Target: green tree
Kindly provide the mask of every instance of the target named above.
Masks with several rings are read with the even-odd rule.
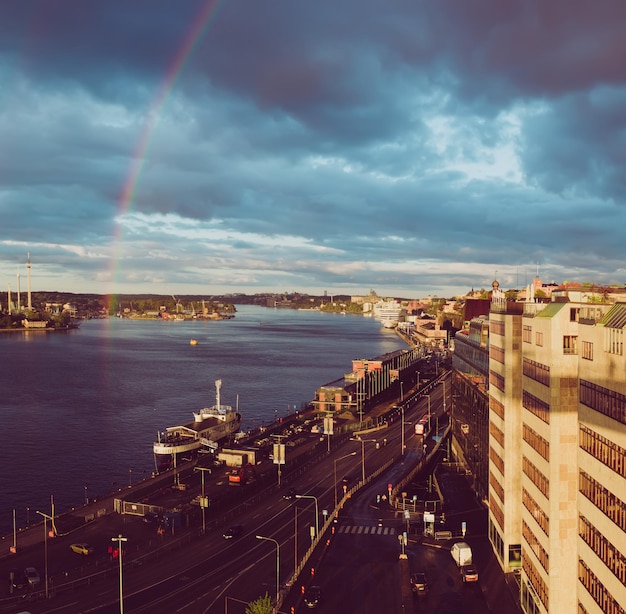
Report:
[[[245,614],[272,614],[272,605],[271,600],[267,592],[264,597],[260,597],[254,601],[250,602],[247,607]]]

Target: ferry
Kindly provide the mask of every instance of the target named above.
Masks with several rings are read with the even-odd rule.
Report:
[[[241,415],[230,406],[221,404],[220,399],[221,380],[216,380],[216,403],[212,406],[193,413],[193,422],[185,424],[169,427],[165,431],[158,434],[158,439],[153,445],[153,451],[155,458],[155,467],[157,472],[176,466],[179,461],[194,460],[200,451],[215,451],[218,447],[220,442],[239,430],[241,423]]]
[[[384,328],[392,328],[396,327],[404,311],[401,303],[394,300],[381,300],[374,304],[373,309],[374,318],[381,322]]]

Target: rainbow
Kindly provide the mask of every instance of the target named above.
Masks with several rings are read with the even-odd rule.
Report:
[[[147,158],[151,137],[155,133],[161,113],[180,75],[194,52],[212,20],[216,16],[218,9],[226,0],[206,0],[198,12],[188,33],[175,56],[163,80],[162,80],[148,112],[146,121],[133,154],[129,170],[118,200],[118,215],[123,215],[131,208],[144,164]],[[113,244],[119,248],[122,241],[122,230],[119,226]],[[114,266],[119,259],[113,257]]]

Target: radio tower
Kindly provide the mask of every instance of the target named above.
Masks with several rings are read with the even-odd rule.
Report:
[[[27,289],[28,297],[27,295],[28,306],[28,310],[32,312],[31,291],[31,271],[30,254],[28,251],[27,266]]]

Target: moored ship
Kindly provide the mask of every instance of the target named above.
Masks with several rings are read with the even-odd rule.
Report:
[[[216,450],[220,442],[239,430],[241,422],[241,415],[230,406],[221,404],[220,397],[221,380],[216,380],[216,403],[212,406],[193,413],[194,421],[186,424],[168,427],[164,433],[159,433],[158,439],[153,445],[153,451],[155,458],[155,464],[157,471],[163,470],[176,465],[179,460],[193,460],[200,450]]]

